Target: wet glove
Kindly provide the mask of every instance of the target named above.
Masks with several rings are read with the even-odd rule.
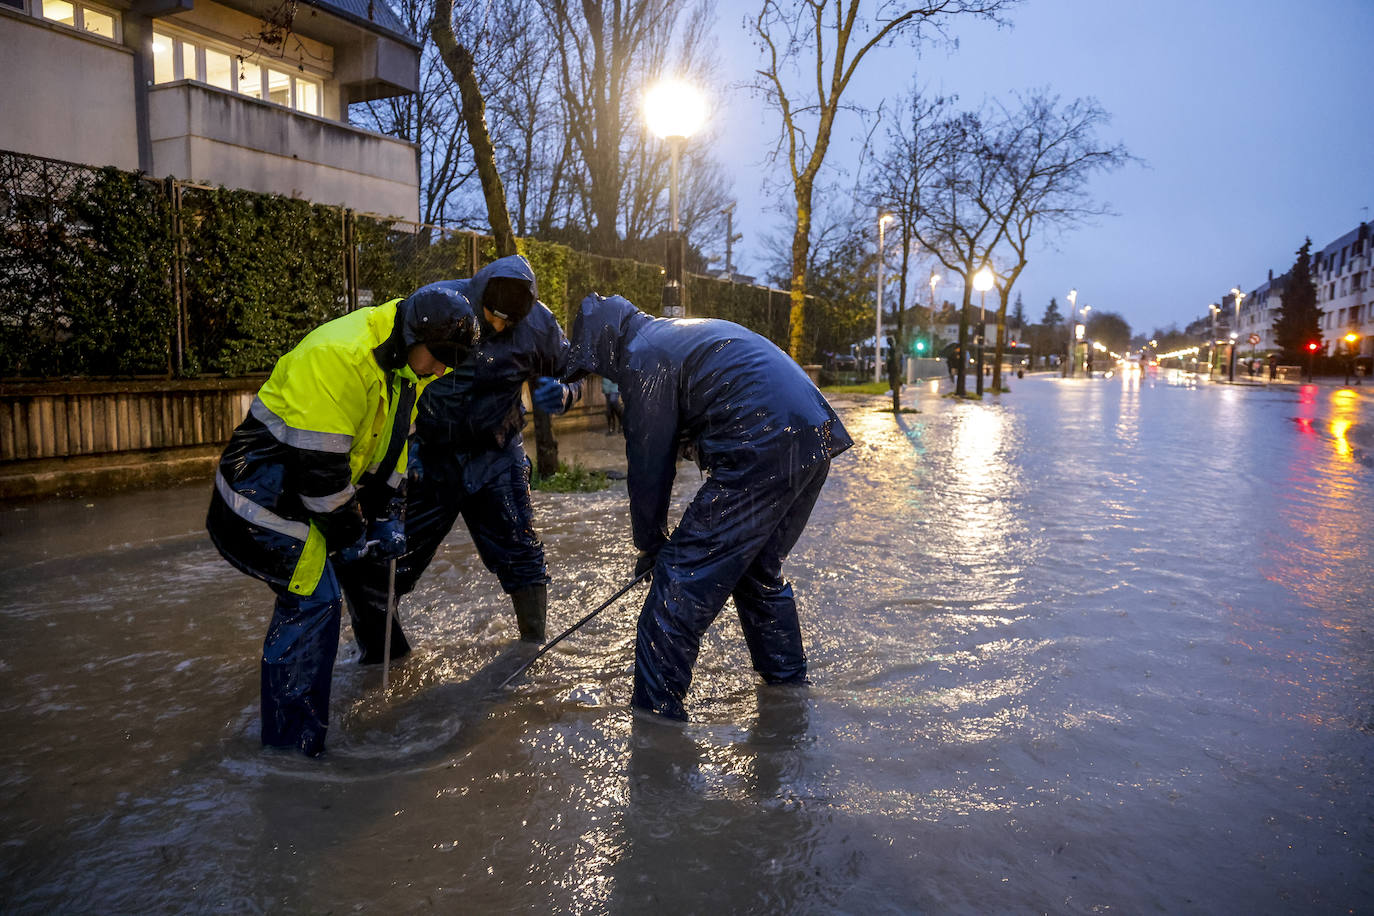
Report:
[[[535,384],[532,393],[532,399],[536,408],[546,413],[553,414],[560,414],[566,411],[570,403],[570,388],[552,377],[540,377]]]
[[[340,563],[347,564],[355,563],[368,555],[371,549],[375,546],[375,542],[369,540],[370,534],[365,532],[351,545],[337,551],[334,556]]]
[[[381,518],[370,523],[365,538],[371,545],[369,555],[380,560],[390,560],[402,556],[406,551],[407,544],[403,521],[399,518]]]
[[[636,563],[634,573],[634,578],[637,579],[647,572],[651,572],[655,565],[658,553],[656,549],[655,551],[640,551],[636,559]]]

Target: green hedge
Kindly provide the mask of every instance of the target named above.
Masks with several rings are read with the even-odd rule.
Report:
[[[175,289],[180,277],[186,320],[182,373],[237,375],[265,371],[312,328],[347,311],[354,304],[382,303],[436,280],[465,277],[496,256],[491,238],[354,216],[339,209],[269,194],[183,185],[177,212],[168,196],[168,186],[110,168],[99,170],[0,152],[0,377],[81,375],[112,376],[174,373],[178,325]],[[565,325],[571,308],[590,292],[622,295],[652,315],[660,312],[664,271],[657,265],[592,255],[550,242],[522,238],[517,245],[535,268],[541,298]],[[724,318],[755,329],[786,349],[790,310],[786,292],[689,275],[686,293],[691,316]],[[822,314],[811,326],[833,330],[838,340],[817,339],[819,349],[837,349],[852,323],[826,320]]]

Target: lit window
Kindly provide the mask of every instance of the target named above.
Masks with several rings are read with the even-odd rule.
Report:
[[[303,112],[316,115],[320,114],[319,103],[319,87],[314,83],[297,77],[296,82],[296,108]]]
[[[163,34],[154,32],[153,43],[154,83],[163,83],[172,81],[174,77],[173,39]]]
[[[244,61],[240,64],[238,88],[239,92],[256,99],[261,99],[263,95],[262,78],[262,71],[258,64]]]
[[[66,0],[42,0],[42,9],[44,18],[67,25],[75,26],[75,6]]]
[[[204,80],[211,85],[228,90],[232,88],[232,61],[229,55],[218,50],[207,48],[205,52],[206,75]]]
[[[181,71],[178,78],[194,80],[198,78],[198,72],[196,58],[196,47],[189,43],[182,41],[177,42],[180,49],[179,59],[181,63]]]
[[[85,30],[112,40],[115,38],[115,21],[113,16],[91,8],[84,8],[83,13],[83,26]]]
[[[274,103],[289,106],[291,102],[291,80],[289,74],[269,69],[267,81],[268,100]]]

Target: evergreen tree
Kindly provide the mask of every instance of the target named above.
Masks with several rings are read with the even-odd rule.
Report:
[[[1025,327],[1025,312],[1020,292],[1018,292],[1013,308],[1010,324],[1015,327],[1018,336],[1023,336]]]
[[[1274,326],[1275,342],[1282,352],[1285,363],[1298,363],[1308,352],[1308,345],[1315,341],[1320,349],[1322,341],[1319,325],[1320,314],[1316,302],[1316,289],[1312,278],[1310,255],[1311,241],[1308,237],[1296,254],[1296,260],[1284,283],[1279,314]]]
[[[1060,314],[1056,299],[1052,297],[1045,311],[1040,323],[1047,328],[1052,328],[1057,326],[1064,320],[1062,315]]]

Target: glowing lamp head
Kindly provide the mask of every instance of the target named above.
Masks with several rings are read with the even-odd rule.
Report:
[[[1345,334],[1343,339],[1349,344],[1355,344],[1360,338],[1359,334],[1352,332]]]
[[[985,264],[974,274],[973,281],[973,286],[976,291],[983,292],[992,289],[995,283],[995,278],[992,270]]]
[[[707,106],[704,96],[694,87],[687,83],[676,80],[665,80],[645,90],[644,111],[651,133],[660,138],[689,137],[701,127],[707,116]]]

